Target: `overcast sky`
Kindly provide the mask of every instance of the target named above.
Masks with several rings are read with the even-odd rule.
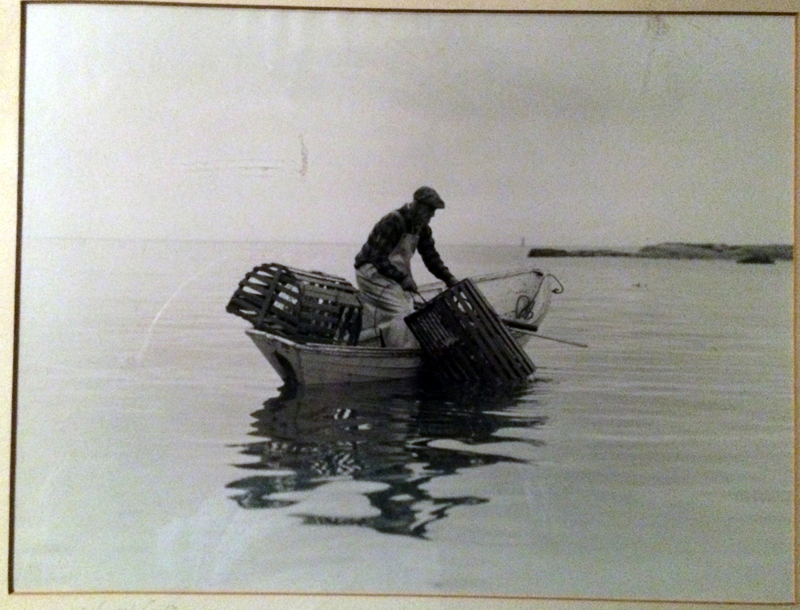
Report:
[[[423,183],[436,188],[448,205],[432,222],[438,242],[547,245],[641,245],[663,241],[757,243],[792,242],[793,18],[777,16],[393,13],[101,5],[27,4],[25,81],[23,227],[25,235],[44,236],[361,242],[379,216],[406,202]]]

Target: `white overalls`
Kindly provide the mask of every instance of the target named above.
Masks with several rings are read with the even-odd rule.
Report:
[[[382,337],[385,347],[412,348],[420,348],[419,344],[405,323],[404,317],[413,311],[413,296],[403,289],[399,283],[380,274],[370,262],[356,269],[356,281],[363,297],[364,304],[361,341],[376,336]],[[398,244],[389,255],[388,260],[411,277],[411,260],[415,252],[419,238],[417,234],[404,233]]]

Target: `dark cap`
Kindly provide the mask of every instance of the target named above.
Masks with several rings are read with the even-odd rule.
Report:
[[[436,209],[445,209],[445,204],[436,191],[430,187],[424,186],[416,190],[413,196],[414,201],[428,205]]]

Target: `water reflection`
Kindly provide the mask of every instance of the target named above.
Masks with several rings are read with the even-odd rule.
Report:
[[[296,515],[306,523],[368,527],[383,533],[425,537],[429,523],[445,518],[452,507],[485,503],[489,499],[468,494],[451,497],[434,497],[425,486],[435,478],[458,473],[464,469],[506,462],[527,463],[518,455],[531,453],[509,449],[542,445],[530,432],[509,432],[513,428],[536,429],[547,421],[539,412],[531,383],[502,388],[443,389],[411,382],[387,382],[335,388],[301,389],[283,388],[278,396],[268,399],[254,415],[252,435],[262,440],[235,446],[253,460],[235,466],[257,473],[230,483],[228,487],[239,492],[231,498],[244,508],[280,508],[298,505]],[[370,483],[355,487],[350,493],[367,497],[371,508],[369,517],[357,510],[352,516],[341,516],[352,503],[339,496],[334,510],[303,510],[301,503],[312,491],[327,484],[344,481]]]

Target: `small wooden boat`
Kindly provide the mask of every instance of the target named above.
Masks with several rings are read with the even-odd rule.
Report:
[[[379,347],[377,338],[360,339],[358,345],[302,343],[261,330],[251,329],[245,331],[285,383],[307,386],[414,378],[419,374],[423,357],[422,350]],[[562,291],[557,279],[536,269],[528,268],[471,278],[488,301],[501,316],[524,322],[531,326],[538,326],[548,309],[552,294]],[[442,282],[420,286],[420,294],[427,300],[444,290]],[[511,332],[523,346],[530,335],[512,327]]]

